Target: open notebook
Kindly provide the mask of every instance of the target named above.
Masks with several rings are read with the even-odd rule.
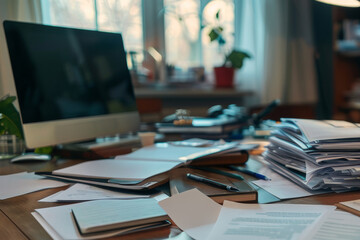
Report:
[[[89,183],[83,181],[88,181],[97,182],[99,185],[137,190],[149,189],[157,185],[157,182],[142,182],[145,180],[175,168],[189,164],[193,162],[201,161],[207,157],[219,155],[231,152],[237,151],[238,143],[228,143],[220,144],[204,147],[199,147],[179,146],[168,143],[159,143],[155,145],[142,148],[129,154],[119,156],[114,159],[105,159],[85,162],[72,166],[54,171],[51,173],[43,173],[42,175],[55,178],[80,182]]]

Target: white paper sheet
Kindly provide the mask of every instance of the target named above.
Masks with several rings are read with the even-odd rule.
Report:
[[[259,180],[252,181],[254,184],[262,188],[273,195],[279,198],[280,199],[287,199],[303,197],[307,196],[316,195],[313,193],[308,191],[301,187],[284,177],[265,166],[259,170],[258,171],[259,173],[271,178],[271,181]]]
[[[356,216],[346,212],[340,211],[331,211],[324,216],[315,226],[307,230],[300,239],[304,240],[311,239],[316,239],[337,240],[358,240],[360,237],[360,218]]]
[[[344,121],[323,121],[307,119],[286,119],[296,123],[308,140],[309,142],[313,142],[319,140],[325,140],[332,139],[330,140],[339,139],[339,144],[341,139],[352,138],[358,138],[360,134],[360,128],[355,124]]]
[[[53,180],[46,179],[33,173],[22,172],[20,173],[12,174],[8,175],[4,175],[0,176],[0,198],[1,200],[17,196],[23,195],[28,193],[37,191],[50,188],[54,188],[64,186],[69,184]]]
[[[127,160],[125,156],[123,159],[109,159],[90,161],[81,163],[65,168],[53,171],[54,175],[55,174],[66,176],[88,177],[93,178],[103,178],[108,179],[110,178],[126,180],[142,180],[161,173],[168,171],[181,164],[181,162],[172,162],[162,161],[152,162],[148,160],[138,160],[128,159]]]
[[[188,191],[178,194],[159,202],[159,204],[167,213],[170,217],[176,224],[180,228],[193,238],[198,239],[205,239],[208,234],[211,230],[216,220],[221,209],[221,205],[215,202],[211,199],[196,189],[193,189]]]
[[[117,191],[113,191],[84,184],[77,183],[72,186],[66,190],[48,197],[38,201],[41,202],[49,201],[54,202],[68,202],[83,201],[103,199],[128,199],[143,198],[147,198],[151,195],[139,194],[132,194],[119,192]]]
[[[63,192],[65,190],[60,190],[62,191],[57,192],[42,199],[38,200],[38,202],[57,202],[57,196]]]
[[[317,205],[283,204],[244,204],[224,201],[224,203],[216,223],[207,239],[212,240],[224,239],[231,240],[274,240],[272,239],[282,240],[297,239],[304,231],[318,220],[324,214],[335,209],[335,206]]]
[[[115,159],[126,159],[150,161],[167,161],[181,163],[186,163],[195,159],[206,156],[211,155],[221,154],[228,151],[232,151],[238,144],[237,142],[233,142],[227,143],[222,141],[209,146],[200,147],[180,146],[176,146],[170,143],[157,143],[153,145],[144,147],[136,151],[134,151],[126,155],[118,155]]]

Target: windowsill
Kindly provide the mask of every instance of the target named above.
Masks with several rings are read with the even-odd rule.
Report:
[[[184,97],[184,98],[189,97],[199,98],[208,97],[234,97],[236,98],[253,95],[251,91],[245,91],[240,89],[236,87],[232,88],[215,88],[212,84],[204,83],[199,83],[190,82],[186,83],[150,83],[139,85],[135,87],[135,94],[137,97],[148,98],[158,97],[163,98],[169,97],[173,98],[175,97],[179,98]]]
[[[137,99],[143,101],[144,107],[146,109],[150,107],[146,104],[154,104],[154,101],[161,105],[162,110],[161,111],[162,117],[174,113],[176,109],[186,109],[190,111],[193,116],[206,116],[208,110],[211,106],[218,105],[227,106],[231,104],[235,104],[239,106],[244,106],[244,102],[247,97],[250,97],[254,94],[250,91],[246,91],[236,88],[216,88],[212,85],[208,84],[198,84],[194,82],[190,84],[181,84],[181,86],[172,84],[162,84],[156,83],[144,85],[135,88],[135,94]]]

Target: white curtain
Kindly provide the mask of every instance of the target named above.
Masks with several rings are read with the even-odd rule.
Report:
[[[284,103],[315,103],[317,99],[316,74],[314,56],[314,48],[312,34],[311,0],[242,0],[238,7],[237,13],[242,17],[237,26],[236,31],[240,31],[240,36],[236,41],[236,45],[242,49],[247,51],[252,55],[252,59],[245,62],[244,68],[237,72],[237,83],[242,89],[254,91],[255,95],[248,104],[253,105],[267,104],[275,99],[279,99]]]
[[[15,95],[15,88],[13,84],[12,77],[11,67],[6,43],[5,36],[2,23],[5,20],[15,20],[31,22],[35,22],[42,23],[41,4],[41,0],[0,0],[0,58],[0,97],[8,94]]]

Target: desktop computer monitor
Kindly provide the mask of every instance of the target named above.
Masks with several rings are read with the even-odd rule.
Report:
[[[25,138],[25,142],[28,148],[34,148],[88,140],[111,135],[134,132],[139,129],[140,121],[130,74],[127,66],[126,55],[121,34],[71,28],[49,26],[38,24],[9,21],[4,21],[4,28],[15,84]]]

